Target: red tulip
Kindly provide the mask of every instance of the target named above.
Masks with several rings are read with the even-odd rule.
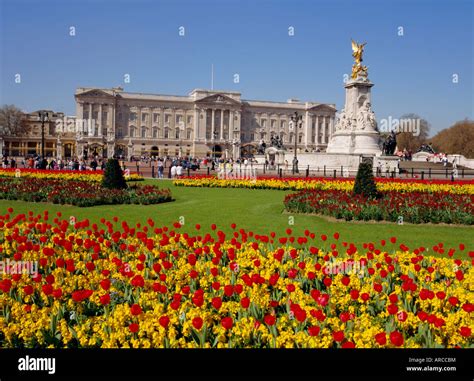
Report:
[[[345,336],[344,335],[344,331],[338,331],[333,333],[333,337],[334,341],[338,342],[342,342],[343,341]]]
[[[385,345],[387,341],[386,338],[386,333],[384,332],[383,332],[376,334],[375,337],[376,342],[380,345]]]
[[[394,315],[398,312],[398,308],[396,304],[390,304],[389,306],[388,304],[387,310],[390,315]]]
[[[230,317],[225,317],[221,320],[221,324],[226,330],[230,330],[233,326],[233,319]]]
[[[460,334],[464,337],[469,338],[471,335],[471,329],[468,327],[463,326],[463,327],[460,328]]]
[[[214,308],[218,310],[219,310],[222,305],[222,299],[219,297],[214,297],[211,302]]]
[[[129,326],[129,328],[130,332],[135,333],[139,331],[139,325],[135,323],[131,323]]]
[[[170,322],[170,320],[168,316],[164,315],[159,318],[159,323],[162,327],[166,329],[168,326]]]
[[[28,286],[23,287],[23,291],[24,291],[26,295],[31,295],[34,291],[33,287],[30,285],[26,285]]]
[[[250,299],[247,297],[245,297],[241,299],[240,303],[243,308],[246,309],[249,307],[250,303]]]
[[[394,331],[390,333],[390,340],[392,344],[398,347],[402,346],[404,341],[403,335],[399,332],[398,331]]]
[[[100,283],[101,288],[106,291],[109,290],[111,283],[112,282],[108,279],[103,279]]]
[[[109,294],[104,294],[106,295],[100,296],[99,300],[100,298],[100,303],[103,305],[107,305],[109,304],[111,299]]]
[[[264,321],[267,325],[272,326],[276,323],[276,317],[273,315],[268,314],[264,317]]]
[[[196,330],[200,330],[202,328],[203,324],[203,319],[200,317],[196,317],[192,320],[192,324],[193,326]]]
[[[355,343],[354,343],[350,341],[347,341],[343,343],[341,347],[344,348],[355,348]]]
[[[320,327],[318,326],[310,326],[312,327],[308,327],[308,334],[311,336],[316,336],[318,335],[320,331]]]
[[[130,309],[131,314],[135,316],[139,315],[143,312],[142,311],[141,307],[137,304],[133,304]]]

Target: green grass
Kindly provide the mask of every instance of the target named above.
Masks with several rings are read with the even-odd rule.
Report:
[[[467,250],[473,250],[474,227],[441,225],[400,225],[389,223],[369,223],[333,221],[317,216],[290,214],[284,213],[283,198],[288,192],[276,190],[265,190],[176,187],[169,181],[145,180],[146,183],[157,184],[161,187],[169,187],[176,201],[157,205],[108,205],[83,208],[43,203],[32,203],[17,201],[0,200],[0,212],[4,213],[9,206],[14,207],[14,213],[26,213],[31,210],[36,214],[48,210],[52,218],[59,210],[65,219],[74,216],[80,220],[87,218],[93,222],[97,222],[102,218],[111,219],[115,216],[130,223],[145,222],[147,218],[151,218],[160,226],[169,225],[184,217],[184,231],[195,232],[194,225],[200,223],[203,231],[210,232],[210,224],[214,223],[222,230],[227,233],[231,232],[230,223],[236,223],[237,227],[252,231],[257,234],[268,234],[273,231],[280,235],[284,234],[285,229],[290,228],[300,236],[306,228],[318,235],[322,234],[331,235],[335,232],[339,232],[341,241],[353,242],[360,245],[365,242],[377,242],[383,239],[387,240],[394,235],[398,238],[397,245],[403,243],[412,249],[422,246],[429,248],[443,241],[445,248],[457,248],[460,242],[466,245],[465,254],[456,252],[455,257],[467,257]],[[294,220],[294,224],[290,226],[291,216]]]

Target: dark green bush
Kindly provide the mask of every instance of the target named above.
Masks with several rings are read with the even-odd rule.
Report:
[[[121,168],[119,163],[117,159],[112,158],[107,161],[103,177],[102,185],[106,188],[111,189],[126,189],[127,185]]]
[[[373,175],[372,163],[362,162],[364,163],[360,163],[354,185],[353,192],[356,195],[361,195],[368,198],[373,199],[378,198],[379,195],[377,190],[375,181]]]

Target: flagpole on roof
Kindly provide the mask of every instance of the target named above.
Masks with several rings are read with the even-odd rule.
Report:
[[[215,89],[214,88],[214,67],[212,63],[211,65],[211,90]]]

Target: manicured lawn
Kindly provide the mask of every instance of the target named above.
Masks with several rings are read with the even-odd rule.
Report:
[[[340,240],[362,244],[366,242],[377,242],[383,239],[387,240],[394,235],[398,238],[397,245],[402,242],[411,249],[421,246],[430,248],[443,241],[445,249],[458,248],[459,243],[464,243],[466,247],[465,256],[457,252],[454,257],[466,257],[469,250],[474,250],[474,227],[439,225],[400,225],[388,223],[352,223],[332,221],[319,217],[284,213],[283,198],[288,192],[272,190],[226,189],[212,188],[174,187],[170,181],[146,180],[146,183],[151,183],[170,188],[176,201],[169,203],[154,205],[107,205],[86,208],[40,203],[0,200],[0,212],[4,213],[11,205],[16,213],[26,213],[30,210],[36,213],[48,210],[52,219],[59,210],[65,218],[73,216],[79,219],[88,218],[95,223],[102,218],[111,219],[115,216],[130,223],[145,222],[147,218],[152,218],[159,225],[169,225],[184,217],[184,231],[195,231],[195,224],[203,225],[201,231],[210,232],[210,226],[213,222],[222,230],[227,233],[231,232],[230,223],[237,223],[237,229],[242,228],[253,231],[257,234],[268,234],[273,231],[282,236],[288,227],[301,236],[306,228],[318,234],[332,235],[335,231],[340,233]],[[291,218],[294,217],[294,224],[290,226]],[[319,238],[316,244],[322,245]]]

